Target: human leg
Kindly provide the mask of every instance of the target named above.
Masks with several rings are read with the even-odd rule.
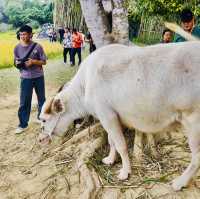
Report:
[[[72,64],[72,48],[69,48],[69,52],[70,64]]]
[[[66,63],[67,59],[67,48],[65,48],[64,47],[63,52],[64,63]]]
[[[75,64],[75,56],[76,52],[75,48],[72,48],[71,51],[71,65],[74,66]]]
[[[81,59],[81,48],[77,48],[77,52],[79,61],[78,60],[78,64],[79,66],[82,60]]]
[[[34,88],[37,96],[38,102],[38,113],[37,117],[39,120],[39,116],[43,105],[45,101],[45,87],[44,76],[40,76],[42,77],[36,78],[34,80]]]
[[[31,106],[32,96],[33,88],[32,79],[27,79],[21,78],[20,91],[20,106],[18,111],[19,123],[19,127],[24,128],[26,128],[28,125],[29,118],[30,116]]]

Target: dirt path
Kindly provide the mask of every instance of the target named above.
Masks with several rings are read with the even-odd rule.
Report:
[[[88,139],[87,131],[84,135],[84,139],[76,138],[79,142],[67,142],[61,144],[62,140],[58,138],[54,140],[52,144],[46,147],[40,147],[37,143],[37,137],[40,130],[38,124],[34,123],[36,116],[36,110],[33,104],[33,109],[30,122],[29,129],[26,133],[19,135],[15,135],[14,131],[18,123],[17,117],[19,85],[18,72],[16,69],[0,70],[0,144],[0,199],[75,199],[79,198],[86,199],[92,198],[115,199],[149,199],[153,198],[174,199],[196,199],[200,198],[200,191],[197,185],[200,181],[198,176],[196,184],[192,184],[189,188],[177,193],[173,192],[168,182],[175,176],[172,176],[165,182],[153,180],[143,186],[134,186],[137,181],[143,179],[142,175],[149,174],[156,167],[155,162],[144,166],[143,174],[137,167],[133,157],[132,162],[134,172],[129,180],[123,183],[118,182],[114,184],[108,180],[110,175],[113,180],[118,181],[112,176],[116,176],[116,172],[121,164],[119,162],[106,173],[107,182],[101,180],[101,172],[97,173],[92,169],[88,170],[82,165],[84,159],[80,161],[83,154],[89,152],[97,146],[100,141],[94,135]],[[63,83],[69,80],[76,71],[75,69],[62,64],[60,61],[52,61],[45,69],[47,96],[53,95],[59,86]],[[169,152],[169,147],[175,151],[171,156],[179,159],[180,154],[186,158],[180,160],[180,164],[187,165],[189,154],[188,148],[183,153],[179,146],[184,142],[184,136],[177,136],[175,142],[165,146],[165,150]],[[172,163],[164,158],[164,169]],[[106,151],[104,146],[100,151],[101,155]],[[98,161],[97,166],[107,169],[109,167],[102,167]],[[181,173],[182,166],[178,169]],[[159,168],[163,175],[163,170]],[[169,172],[173,173],[173,168]],[[176,167],[180,167],[177,163]],[[158,179],[162,179],[158,175]]]
[[[49,193],[53,199],[53,194],[51,194],[55,182],[47,179],[56,172],[55,163],[50,160],[52,164],[44,163],[42,166],[38,166],[40,162],[45,162],[49,155],[46,148],[40,148],[36,142],[39,131],[39,125],[34,122],[36,116],[35,99],[33,99],[33,110],[32,112],[28,131],[22,135],[15,135],[14,131],[18,124],[17,112],[19,101],[19,75],[17,70],[13,68],[13,69],[0,70],[0,112],[1,110],[0,119],[0,143],[1,141],[0,150],[0,199],[6,199],[11,198],[15,199],[28,198],[43,198],[43,195],[48,196]],[[67,66],[62,64],[61,61],[53,61],[45,68],[46,86],[47,96],[53,95],[61,84],[69,80],[76,70]]]

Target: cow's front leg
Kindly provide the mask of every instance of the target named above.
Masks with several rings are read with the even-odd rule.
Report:
[[[182,188],[187,186],[190,181],[195,175],[197,173],[200,166],[200,115],[198,114],[192,114],[192,115],[184,120],[184,123],[183,123],[188,133],[188,136],[189,146],[192,153],[192,158],[191,162],[187,168],[180,177],[179,177],[174,180],[172,185],[175,191],[176,190],[177,191],[182,189]]]
[[[108,135],[108,141],[110,146],[110,150],[109,155],[102,160],[103,163],[109,165],[111,165],[115,162],[116,158],[116,150],[113,140],[112,140],[110,135]]]
[[[127,179],[129,174],[131,173],[131,169],[130,162],[128,155],[127,145],[122,130],[118,117],[115,112],[112,111],[108,109],[102,108],[101,108],[98,115],[100,121],[103,126],[107,132],[109,137],[110,137],[113,142],[115,147],[117,151],[120,155],[122,160],[122,168],[119,173],[118,178],[121,180]]]

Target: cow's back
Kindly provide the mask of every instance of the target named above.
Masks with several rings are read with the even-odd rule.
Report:
[[[197,53],[200,49],[200,43],[196,42],[188,42],[186,43],[178,44],[158,45],[147,47],[128,47],[121,45],[111,45],[102,48],[97,51],[89,59],[86,76],[86,97],[94,106],[98,106],[98,103],[104,102],[106,106],[112,107],[125,121],[125,123],[130,123],[140,121],[140,123],[146,122],[149,126],[163,123],[164,126],[171,122],[179,110],[186,109],[190,109],[191,105],[195,105],[195,100],[198,101],[200,92],[200,59]],[[91,65],[90,63],[95,63],[95,65]]]

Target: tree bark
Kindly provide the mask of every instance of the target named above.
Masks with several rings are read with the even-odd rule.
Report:
[[[127,45],[129,44],[129,33],[128,18],[128,14],[126,9],[124,5],[123,6],[124,0],[112,0],[114,7],[113,5],[112,16],[112,22],[113,20],[112,28],[112,32],[114,36],[116,39],[117,43],[119,43]]]
[[[110,43],[106,38],[105,36],[109,33],[108,29],[109,23],[108,19],[104,10],[101,0],[80,0],[80,2],[83,14],[84,15],[87,26],[92,36],[96,46],[98,48],[107,44]]]
[[[86,23],[89,30],[97,47],[97,48],[110,43],[119,43],[127,45],[129,44],[128,31],[128,24],[127,11],[124,6],[123,4],[123,0],[80,0],[82,11],[85,18]]]
[[[54,25],[56,28],[59,27],[63,27],[78,28],[76,29],[84,28],[80,25],[85,24],[81,21],[82,19],[82,13],[80,5],[79,0],[75,0],[71,1],[67,0],[54,0]]]

